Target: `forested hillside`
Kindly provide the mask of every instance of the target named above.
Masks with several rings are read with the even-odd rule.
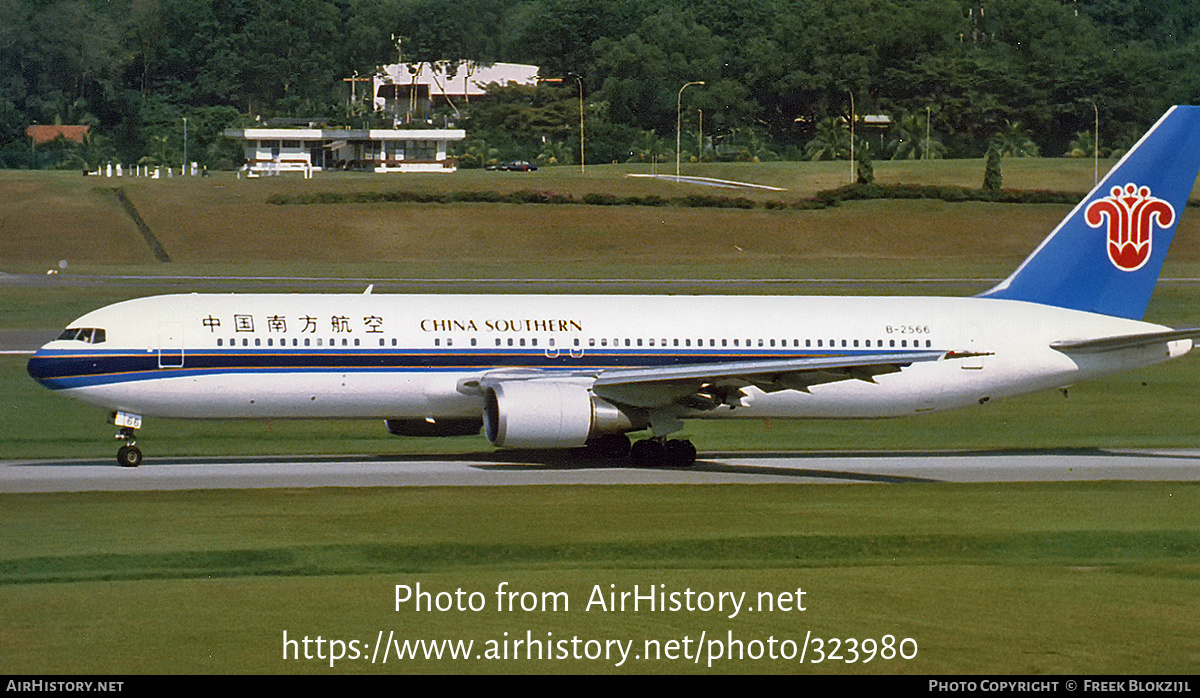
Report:
[[[849,146],[844,121],[853,94],[856,114],[889,114],[895,123],[885,134],[859,128],[874,157],[979,157],[996,137],[1009,154],[1090,155],[1094,103],[1099,112],[1102,151],[1124,148],[1168,105],[1200,99],[1200,0],[427,0],[6,0],[0,3],[0,167],[79,167],[110,159],[179,163],[182,149],[182,118],[188,118],[190,158],[215,166],[233,166],[240,153],[218,134],[228,126],[279,116],[320,119],[332,125],[371,121],[362,105],[350,105],[347,78],[398,61],[461,59],[531,63],[563,83],[504,93],[456,114],[428,114],[436,124],[450,118],[469,130],[462,154],[470,161],[511,154],[568,162],[578,153],[578,87],[572,75],[581,76],[585,102],[589,161],[613,161],[673,153],[677,93],[687,81],[705,81],[684,94],[684,128],[694,155],[700,141],[706,158],[837,157]],[[23,131],[31,122],[91,124],[94,135],[86,145],[32,148]],[[696,138],[702,110],[704,140]]]

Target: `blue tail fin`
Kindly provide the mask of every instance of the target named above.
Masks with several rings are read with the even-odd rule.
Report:
[[[1031,302],[1134,319],[1142,319],[1200,168],[1200,106],[1175,106],[1167,112],[1073,210],[1009,278],[980,296]]]

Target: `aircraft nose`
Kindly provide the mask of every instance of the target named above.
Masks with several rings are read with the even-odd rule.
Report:
[[[27,371],[31,378],[43,385],[49,387],[49,380],[53,377],[52,366],[52,361],[47,354],[47,349],[43,346],[34,353],[27,363]]]

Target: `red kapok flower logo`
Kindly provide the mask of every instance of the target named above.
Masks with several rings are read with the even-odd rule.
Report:
[[[1085,211],[1085,220],[1090,227],[1098,228],[1107,222],[1107,248],[1109,259],[1119,270],[1132,272],[1139,269],[1149,260],[1152,249],[1152,228],[1155,224],[1164,229],[1172,225],[1175,219],[1174,209],[1169,202],[1152,196],[1149,187],[1128,183],[1122,187],[1113,187],[1109,196],[1094,201],[1088,205]]]

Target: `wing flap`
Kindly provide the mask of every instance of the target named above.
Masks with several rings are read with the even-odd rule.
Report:
[[[599,373],[592,387],[596,395],[617,403],[644,408],[655,408],[676,403],[694,409],[713,409],[722,405],[738,405],[744,394],[741,389],[752,385],[767,393],[785,390],[807,391],[813,385],[848,380],[874,381],[876,376],[900,371],[915,362],[936,361],[946,355],[942,351],[910,351],[848,356],[802,357],[609,370]]]

